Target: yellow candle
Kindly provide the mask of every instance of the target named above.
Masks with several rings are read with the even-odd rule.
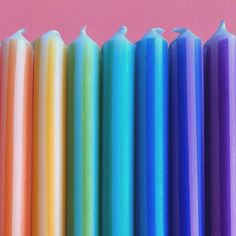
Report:
[[[32,231],[32,235],[36,236],[61,235],[65,235],[65,216],[66,204],[65,200],[66,188],[66,47],[58,32],[54,31],[50,31],[37,40],[35,44],[34,81],[34,110],[33,133],[34,137],[33,142],[33,198]]]

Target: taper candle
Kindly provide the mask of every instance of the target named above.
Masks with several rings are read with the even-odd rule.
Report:
[[[75,235],[94,236],[99,235],[99,173],[100,151],[100,61],[100,50],[98,46],[86,33],[85,28],[82,28],[80,35],[68,48],[68,72],[67,115],[67,172],[67,235]]]
[[[102,217],[101,234],[104,236],[129,236],[133,235],[133,153],[134,143],[133,139],[134,125],[133,121],[134,117],[134,61],[135,47],[125,36],[127,31],[126,27],[122,27],[109,42],[104,44],[102,51],[103,62],[102,93]]]
[[[168,235],[168,144],[168,44],[162,36],[163,30],[159,28],[153,29],[144,36],[140,41],[136,43],[135,98],[135,176],[134,180],[135,186],[135,207],[134,211],[135,221],[135,235],[154,235],[163,236]]]
[[[236,36],[228,32],[223,21],[217,31],[204,46],[205,66],[205,184],[206,200],[205,204],[206,210],[206,235],[223,235],[225,236],[236,235],[236,226],[235,222],[236,216],[236,151],[235,147],[236,145]]]
[[[32,166],[32,137],[33,79],[33,50],[31,44],[24,38],[23,34],[24,30],[20,30],[2,42],[0,53],[0,235],[5,236],[12,235],[31,236],[31,188]]]
[[[201,40],[197,37],[188,29],[176,29],[175,31],[181,34],[172,42],[169,49],[170,57],[170,140],[169,148],[170,156],[170,206],[170,234],[183,236],[198,235],[204,235],[203,183],[203,109],[202,105],[203,101],[203,71],[202,66],[203,62],[202,57],[202,45]]]
[[[33,145],[33,210],[32,214],[33,228],[33,236],[65,235],[66,221],[65,217],[66,205],[66,115],[66,49],[65,45],[57,31],[50,31],[35,42],[34,83],[34,98]]]

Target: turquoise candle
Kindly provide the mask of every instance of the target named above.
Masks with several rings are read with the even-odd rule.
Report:
[[[135,90],[135,176],[135,210],[135,235],[139,236],[148,235],[168,236],[168,143],[168,43],[162,36],[163,30],[159,28],[153,29],[144,36],[141,40],[136,43]]]
[[[99,74],[100,54],[100,50],[96,43],[87,36],[84,27],[78,38],[68,48],[68,96],[67,135],[67,222],[67,235],[73,235],[94,236],[99,234],[99,224],[98,220],[99,210],[99,148],[100,142],[99,131],[100,117],[99,113],[100,105],[100,78]]]
[[[122,27],[111,40],[104,44],[102,49],[103,63],[103,70],[102,87],[103,91],[102,106],[102,222],[101,235],[106,236],[129,236],[133,235],[133,154],[134,110],[134,61],[135,47],[125,36],[127,31],[126,27]]]

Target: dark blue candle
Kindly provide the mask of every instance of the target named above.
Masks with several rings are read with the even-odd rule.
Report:
[[[162,36],[163,29],[151,29],[140,41],[136,43],[136,58],[135,111],[135,215],[135,235],[156,235],[160,236],[168,235],[168,72],[168,45],[166,41]]]
[[[170,235],[189,236],[204,235],[203,193],[203,115],[202,111],[203,95],[202,84],[203,80],[202,59],[202,44],[200,39],[187,29],[175,29],[181,34],[171,44],[169,49],[170,57],[170,145],[170,221]]]

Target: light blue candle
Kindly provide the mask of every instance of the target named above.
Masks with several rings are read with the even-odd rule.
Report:
[[[135,166],[135,231],[135,235],[154,235],[161,236],[168,235],[168,44],[162,36],[163,30],[159,29],[153,29],[144,36],[136,45],[136,68],[135,73],[136,77],[135,84]]]
[[[67,235],[73,236],[95,236],[99,235],[99,173],[100,149],[100,111],[100,50],[96,43],[88,37],[83,27],[80,35],[68,48],[68,91],[67,95],[68,99],[67,125]]]
[[[135,46],[125,37],[127,31],[126,27],[121,27],[121,29],[116,33],[112,39],[105,43],[102,49],[103,64],[102,93],[102,218],[101,235],[106,236],[129,236],[133,235],[133,154],[134,142],[133,138],[134,128],[134,63]]]

